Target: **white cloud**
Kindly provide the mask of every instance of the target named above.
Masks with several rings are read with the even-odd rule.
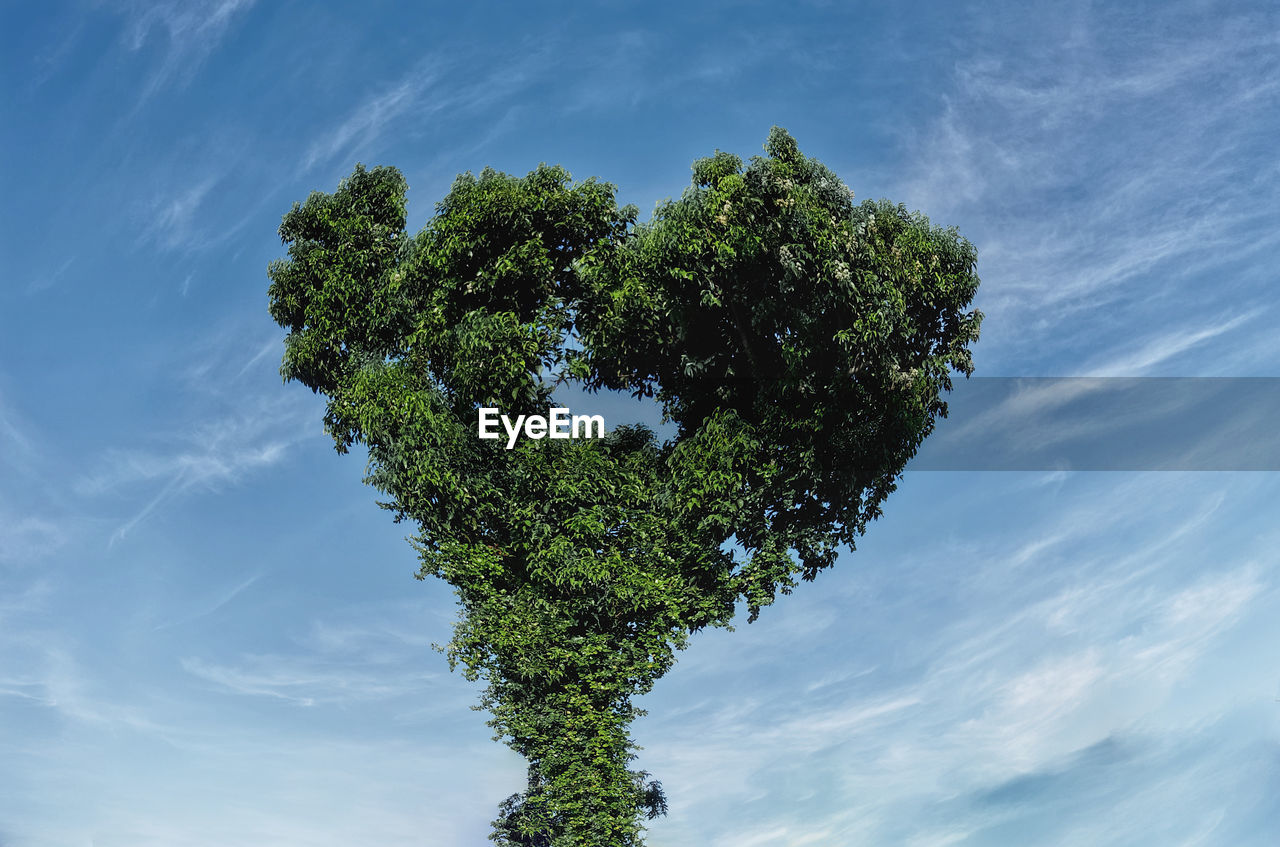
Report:
[[[974,53],[959,60],[940,115],[924,136],[908,138],[910,161],[896,195],[942,222],[955,223],[979,246],[980,305],[989,315],[984,328],[987,369],[1046,359],[1064,360],[1062,350],[1097,350],[1123,368],[1147,371],[1180,352],[1240,326],[1192,327],[1179,337],[1153,338],[1149,346],[1116,358],[1108,348],[1128,346],[1136,330],[1172,322],[1178,302],[1196,303],[1190,314],[1226,311],[1245,281],[1231,278],[1240,263],[1280,242],[1265,213],[1280,197],[1280,175],[1255,133],[1273,111],[1277,86],[1263,58],[1278,40],[1272,25],[1244,14],[1217,14],[1186,29],[1139,30],[1119,9],[1064,7],[1024,20],[1018,45],[977,39]],[[1186,284],[1203,273],[1221,275],[1221,296]]]
[[[343,122],[320,139],[312,143],[303,161],[303,170],[309,170],[319,163],[328,161],[354,147],[365,148],[372,146],[389,126],[412,110],[416,119],[424,118],[450,105],[451,99],[445,95],[429,101],[427,97],[440,77],[439,71],[428,65],[419,65],[398,82],[362,103]]]
[[[241,481],[247,474],[279,463],[293,446],[316,432],[310,424],[313,410],[298,396],[279,395],[271,397],[249,393],[241,398],[239,411],[223,411],[212,420],[190,422],[175,432],[151,434],[150,441],[161,446],[146,448],[111,448],[103,454],[95,469],[81,476],[72,486],[79,496],[99,499],[129,497],[137,487],[151,487],[153,492],[143,506],[116,527],[111,537],[111,545],[125,538],[134,528],[174,496],[202,491],[215,491]]]
[[[0,682],[0,694],[31,700],[51,710],[72,723],[110,730],[128,730],[159,738],[167,738],[179,731],[173,726],[157,722],[143,709],[132,703],[117,702],[103,695],[103,688],[60,637],[47,632],[30,630],[11,633],[0,632],[11,660]],[[15,669],[20,661],[29,668],[25,671]]]
[[[213,615],[228,605],[237,597],[261,579],[263,574],[259,573],[242,580],[224,592],[202,608],[192,612],[182,617],[160,623],[153,629],[160,630],[188,623]]]
[[[15,516],[0,509],[0,564],[29,564],[35,560],[48,554],[64,544],[66,540],[66,534],[63,528],[54,522],[34,516]]]
[[[387,699],[404,696],[425,690],[437,674],[401,667],[371,667],[361,663],[335,663],[302,656],[253,655],[244,657],[239,665],[218,664],[192,657],[182,660],[182,667],[191,674],[237,694],[268,697],[290,701],[303,706]]]
[[[184,0],[178,2],[127,3],[121,9],[128,17],[125,45],[129,50],[137,52],[158,33],[162,34],[164,55],[150,74],[140,94],[139,105],[170,82],[186,83],[216,49],[228,32],[235,18],[252,7],[256,0]]]
[[[77,256],[72,256],[62,261],[56,268],[39,278],[33,279],[26,289],[28,294],[34,294],[52,287],[57,284],[60,280],[75,263]]]
[[[891,627],[884,643],[901,647],[877,653],[877,672],[794,694],[781,679],[804,679],[798,668],[749,664],[766,681],[752,697],[731,702],[699,700],[700,709],[668,716],[657,711],[641,726],[642,762],[673,794],[673,820],[660,825],[674,843],[695,843],[706,837],[696,821],[747,808],[743,832],[777,831],[777,844],[800,844],[803,795],[788,781],[811,780],[822,798],[818,820],[844,843],[902,841],[906,832],[920,844],[959,843],[993,822],[966,808],[947,806],[957,797],[979,795],[1020,776],[1060,772],[1081,751],[1131,733],[1156,733],[1159,738],[1193,730],[1236,702],[1230,689],[1193,706],[1180,703],[1179,692],[1203,672],[1208,655],[1221,650],[1233,628],[1260,614],[1275,590],[1276,568],[1199,559],[1200,541],[1219,534],[1232,513],[1223,500],[1250,501],[1251,493],[1228,487],[1204,490],[1195,474],[1126,475],[1116,486],[1083,484],[1089,474],[1067,479],[1061,493],[1042,491],[1045,519],[1011,526],[989,544],[965,548],[917,537],[920,558],[947,565],[927,571],[939,584],[929,592],[911,583],[915,572],[897,561],[871,569],[903,580],[920,605],[871,624]],[[699,663],[700,693],[741,671],[757,639],[779,645],[775,657],[817,655],[812,668],[838,667],[827,630],[781,638],[766,631],[745,641],[729,636],[738,647]],[[875,596],[838,601],[848,619],[855,620],[880,601]],[[932,591],[958,598],[944,613],[931,607]],[[1064,822],[1062,844],[1088,843]],[[840,633],[856,645],[861,628]],[[923,650],[927,663],[908,661]]]
[[[180,662],[185,671],[232,693],[283,700],[306,706],[394,700],[438,688],[431,700],[455,702],[460,688],[470,688],[453,678],[442,680],[442,672],[423,670],[429,663],[441,669],[445,661],[430,648],[434,640],[445,640],[443,614],[437,606],[411,603],[382,604],[372,607],[356,605],[311,621],[304,635],[293,639],[298,649],[287,653],[243,654],[233,659],[212,660],[189,655]],[[222,605],[257,580],[250,578],[217,604]],[[424,616],[431,624],[424,626]]]
[[[495,63],[495,70],[477,78],[473,65],[462,60],[475,57],[455,56],[445,59],[434,57],[417,62],[395,82],[380,88],[353,108],[344,119],[315,138],[301,158],[301,172],[337,159],[366,161],[375,156],[392,128],[399,138],[416,138],[445,114],[451,119],[481,116],[486,128],[476,141],[463,148],[462,152],[479,150],[514,125],[512,118],[522,106],[512,101],[498,117],[499,105],[551,74],[559,60],[554,44],[543,41]],[[451,143],[449,155],[456,158],[460,150]]]
[[[34,438],[29,432],[29,428],[16,411],[6,405],[3,394],[0,394],[0,462],[30,474],[33,459],[37,456],[37,448]]]
[[[1090,368],[1085,375],[1098,377],[1109,376],[1122,377],[1144,375],[1154,368],[1207,341],[1224,335],[1265,312],[1259,307],[1203,325],[1155,333],[1142,340],[1136,349],[1112,357]]]
[[[207,176],[196,183],[180,191],[176,197],[158,201],[149,216],[149,221],[141,237],[142,241],[152,241],[164,248],[172,250],[191,244],[197,231],[196,215],[206,197],[218,181],[217,177]]]

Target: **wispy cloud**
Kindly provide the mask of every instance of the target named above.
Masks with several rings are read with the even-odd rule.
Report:
[[[63,261],[53,270],[40,277],[32,280],[27,287],[27,294],[34,294],[52,287],[57,284],[60,280],[75,263],[77,256],[71,256]]]
[[[192,622],[213,615],[228,605],[237,597],[261,579],[262,573],[257,573],[243,580],[224,592],[205,607],[179,618],[163,622],[153,627],[157,631]]]
[[[290,640],[293,648],[267,653],[243,653],[233,657],[211,658],[187,655],[181,662],[183,670],[227,692],[257,698],[277,699],[301,706],[344,705],[359,702],[391,702],[399,716],[414,721],[421,711],[420,700],[411,696],[434,688],[430,710],[446,702],[461,710],[470,688],[446,671],[444,659],[432,647],[433,642],[446,640],[448,621],[442,608],[431,603],[406,601],[393,603],[353,604],[313,619]]]
[[[47,708],[74,724],[112,730],[132,730],[155,738],[165,738],[175,732],[173,727],[156,721],[141,708],[133,704],[117,702],[102,696],[100,685],[68,646],[39,639],[32,634],[6,638],[9,654],[17,658],[19,652],[30,667],[28,672],[14,671],[11,664],[0,677],[0,694],[28,700]]]
[[[35,446],[31,437],[27,434],[25,426],[20,424],[17,413],[6,406],[4,397],[0,394],[0,448],[0,456],[8,458],[12,460],[18,457],[27,457],[35,451]]]
[[[264,343],[245,363],[235,375],[236,380],[242,376],[266,357],[273,353],[279,353],[281,349],[281,344],[277,339],[273,338]]]
[[[75,25],[62,31],[56,44],[40,52],[32,62],[33,72],[27,79],[28,90],[36,90],[61,70],[80,42],[87,25],[85,17],[78,15]]]
[[[264,337],[255,320],[224,322],[188,342],[181,355],[164,367],[164,385],[157,387],[171,397],[170,416],[139,436],[134,445],[108,447],[92,460],[70,487],[78,496],[117,504],[145,497],[128,518],[118,523],[108,542],[114,546],[172,498],[199,492],[215,492],[240,483],[246,476],[282,461],[292,447],[309,437],[320,436],[315,402],[307,395],[281,390],[277,373],[267,364],[273,353],[282,349],[276,332]]]
[[[85,498],[128,497],[139,488],[153,490],[144,505],[118,526],[110,537],[110,545],[122,540],[157,509],[175,496],[202,491],[215,491],[241,481],[247,474],[276,464],[284,458],[291,447],[315,432],[308,425],[311,411],[296,397],[282,396],[271,398],[247,395],[240,411],[223,412],[218,418],[192,424],[183,432],[151,438],[163,446],[147,448],[114,448],[105,452],[94,470],[82,476],[73,486],[76,493]]]
[[[363,661],[378,662],[400,661],[409,654],[418,655],[434,641],[418,626],[409,626],[395,620],[397,616],[382,608],[377,613],[380,619],[336,623],[332,621],[314,621],[308,635],[301,640],[303,644],[322,654],[347,658],[358,657]]]
[[[255,141],[234,123],[221,123],[197,135],[184,136],[167,149],[150,157],[147,169],[116,189],[122,197],[131,198],[126,206],[136,248],[196,255],[217,249],[235,251],[245,228],[259,220],[258,213],[273,201],[275,182],[263,179],[264,157],[254,147]],[[184,295],[190,282],[191,271],[186,272],[186,280],[177,284]]]
[[[246,415],[200,425],[188,438],[190,448],[173,451],[114,450],[108,453],[102,469],[96,473],[82,478],[76,485],[77,492],[88,497],[111,493],[135,483],[162,480],[179,489],[209,488],[236,481],[247,471],[273,464],[281,458],[290,441],[265,434],[270,425]]]
[[[416,118],[424,118],[446,107],[453,100],[446,94],[428,98],[441,76],[439,69],[432,64],[424,64],[416,67],[396,83],[360,104],[342,123],[311,144],[301,166],[304,171],[349,151],[352,147],[367,148],[372,146],[392,123],[412,111]]]
[[[219,181],[217,177],[207,176],[197,183],[180,191],[176,197],[160,199],[150,214],[148,223],[140,238],[143,242],[152,242],[166,249],[175,249],[191,243],[196,230],[197,213],[206,197]]]
[[[19,587],[4,583],[0,596],[0,622],[8,622],[10,616],[23,616],[45,608],[45,604],[51,592],[51,582],[47,579],[43,578],[24,583]]]
[[[6,398],[3,388],[0,388],[0,498],[9,492],[4,483],[22,480],[24,486],[34,486],[39,489],[47,489],[49,485],[49,465],[51,446],[42,438],[39,423],[28,415],[24,408],[31,401],[24,401],[21,405]],[[12,491],[13,496],[30,499],[31,491],[28,487],[25,491]],[[0,383],[4,382],[4,374],[0,374]]]
[[[1154,333],[1141,341],[1135,348],[1111,357],[1087,369],[1086,376],[1142,376],[1163,364],[1209,340],[1219,337],[1241,326],[1264,312],[1260,306],[1231,317],[1192,327]]]
[[[767,31],[732,27],[720,28],[716,38],[702,43],[695,55],[689,56],[682,46],[657,29],[630,26],[600,38],[560,46],[558,52],[571,72],[562,74],[563,95],[557,106],[569,115],[584,111],[607,113],[662,101],[702,102],[712,97],[743,95],[727,93],[765,67],[779,78],[803,78],[813,71],[839,72],[848,60],[847,43],[823,43],[779,19]]]
[[[283,355],[283,331],[263,332],[259,322],[240,318],[223,322],[201,336],[191,340],[188,344],[185,359],[175,368],[185,390],[214,396],[243,395],[246,387],[246,379],[255,370],[259,377],[270,371],[273,389],[278,389],[278,362],[275,368],[267,368],[265,361],[274,353],[277,358]]]
[[[1178,687],[1250,616],[1256,621],[1277,591],[1277,568],[1252,561],[1228,567],[1195,559],[1196,539],[1217,534],[1224,492],[1213,492],[1188,512],[1186,499],[1152,477],[1135,477],[1107,492],[1100,502],[1067,503],[1050,518],[992,541],[1002,550],[950,548],[943,542],[926,543],[921,556],[930,561],[947,561],[952,577],[929,571],[947,594],[960,593],[954,615],[924,609],[879,638],[898,645],[907,632],[920,650],[935,645],[932,661],[895,669],[879,652],[882,667],[795,698],[776,679],[752,697],[667,717],[656,710],[641,731],[643,765],[665,781],[684,823],[662,827],[679,841],[693,843],[708,835],[689,819],[724,807],[758,810],[744,813],[744,833],[775,832],[774,844],[805,844],[810,831],[797,825],[807,802],[831,832],[826,843],[962,843],[997,819],[1011,820],[1027,810],[1011,805],[998,812],[947,807],[956,797],[976,795],[1030,774],[1053,773],[1096,744],[1161,731],[1159,744],[1199,730],[1206,718],[1205,704],[1183,711]],[[746,629],[732,658],[719,656],[719,666],[742,672],[734,662],[756,642],[778,657],[824,650],[831,632],[784,639]],[[1155,792],[1176,790],[1158,784],[1165,776],[1146,769],[1125,777]],[[701,663],[698,672],[724,676],[727,697],[739,687],[714,664]],[[851,604],[847,620],[855,620],[875,599]],[[1236,695],[1223,690],[1216,708],[1232,708]],[[1115,550],[1115,527],[1127,527],[1126,543]],[[836,812],[816,798],[843,798]],[[893,626],[879,618],[864,629],[869,637],[877,626]],[[1039,537],[1059,539],[1059,545],[1037,546]],[[861,626],[843,636],[857,641]]]
[[[237,665],[218,664],[195,658],[184,659],[181,666],[189,673],[228,691],[238,694],[282,699],[304,706],[388,699],[407,695],[424,690],[437,675],[410,668],[376,668],[360,663],[342,664],[297,656],[271,655],[248,655]]]
[[[1266,125],[1280,95],[1268,58],[1278,41],[1273,21],[1244,13],[1211,15],[1180,5],[1167,13],[1182,25],[1142,31],[1125,11],[1065,5],[1033,19],[1020,12],[1021,43],[987,42],[987,27],[974,23],[973,53],[959,61],[939,117],[926,133],[903,140],[911,161],[895,194],[945,223],[956,223],[978,243],[984,285],[978,299],[987,313],[985,359],[996,367],[1037,366],[1044,360],[1070,361],[1071,353],[1129,345],[1134,325],[1187,323],[1186,303],[1196,303],[1192,314],[1230,311],[1264,280],[1233,276],[1248,257],[1273,248],[1280,236],[1265,214],[1280,197],[1280,173],[1255,128]],[[1157,347],[1132,353],[1126,366],[1149,368],[1174,351]],[[1212,275],[1221,294],[1208,294],[1203,275]]]
[[[0,508],[0,564],[29,564],[62,546],[66,540],[66,534],[63,528],[52,521],[33,516],[17,516]]]
[[[477,79],[473,66],[461,62],[459,56],[446,59],[433,57],[418,62],[394,82],[377,89],[364,99],[339,122],[319,134],[302,157],[300,171],[305,172],[336,159],[370,159],[376,154],[391,129],[401,138],[418,138],[445,114],[453,122],[463,117],[483,116],[487,127],[469,147],[477,149],[491,142],[511,125],[509,118],[519,103],[508,102],[504,117],[493,120],[491,115],[515,95],[549,76],[558,65],[555,45],[545,43],[530,43],[513,57],[509,55],[492,62],[494,69]]]
[[[1252,603],[1260,597],[1268,586],[1255,566],[1249,565],[1228,573],[1205,578],[1161,600],[1152,618],[1154,627],[1160,636],[1151,640],[1132,636],[1120,640],[1120,649],[1125,652],[1135,671],[1164,684],[1171,684],[1185,676],[1189,668],[1205,651],[1210,641],[1238,621]]]
[[[474,739],[434,745],[414,736],[379,740],[335,740],[332,733],[313,733],[282,726],[266,732],[224,724],[199,745],[184,745],[181,765],[160,764],[134,770],[135,749],[97,739],[79,760],[94,767],[73,768],[63,762],[61,747],[40,757],[50,762],[37,785],[51,796],[66,790],[83,799],[71,809],[51,811],[36,793],[26,814],[13,816],[15,839],[40,843],[99,843],[119,837],[138,847],[202,847],[213,844],[293,844],[326,847],[365,843],[405,845],[421,842],[426,832],[434,843],[445,845],[483,843],[496,800],[519,788],[521,773],[512,755],[477,732]],[[133,799],[138,791],[146,794],[145,805]],[[190,756],[198,756],[200,767],[191,767]],[[215,810],[208,801],[211,795],[220,800]]]
[[[129,17],[124,45],[135,53],[155,37],[163,38],[163,56],[150,74],[139,96],[139,104],[143,103],[168,83],[184,83],[190,79],[208,57],[215,51],[237,17],[254,5],[255,0],[190,0],[186,2],[126,3],[123,10]]]

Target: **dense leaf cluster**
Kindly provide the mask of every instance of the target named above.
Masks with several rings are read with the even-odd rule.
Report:
[[[369,447],[369,482],[389,497],[383,506],[416,524],[422,576],[439,576],[455,588],[461,608],[448,658],[488,685],[483,698],[496,732],[529,761],[528,789],[504,802],[492,839],[503,844],[610,847],[640,844],[641,820],[666,810],[661,786],[631,768],[633,701],[669,669],[692,631],[728,624],[741,600],[754,620],[762,607],[822,569],[876,517],[902,469],[942,413],[952,369],[968,373],[981,314],[966,310],[976,291],[975,252],[959,235],[886,202],[855,205],[845,185],[775,127],[764,150],[748,164],[724,152],[696,162],[693,186],[641,225],[633,207],[617,208],[613,186],[592,180],[574,184],[563,168],[542,166],[521,179],[490,170],[460,177],[420,234],[405,234],[405,181],[395,168],[359,168],[332,194],[316,193],[286,215],[280,230],[289,258],[271,265],[271,314],[289,332],[281,373],[327,396],[326,427],[341,452],[358,443]],[[515,450],[476,437],[476,409],[487,404],[512,415],[545,412],[556,381],[656,397],[678,434],[662,444],[643,426],[617,426],[604,440],[519,442]]]

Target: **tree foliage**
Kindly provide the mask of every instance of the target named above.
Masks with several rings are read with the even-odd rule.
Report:
[[[722,152],[694,163],[692,187],[639,224],[635,207],[617,207],[613,186],[543,165],[520,179],[488,169],[459,177],[421,233],[406,234],[405,180],[395,168],[358,168],[333,194],[316,193],[287,213],[280,230],[289,258],[271,264],[270,313],[288,332],[281,372],[327,396],[325,424],[340,453],[359,443],[369,448],[368,482],[387,496],[384,507],[416,525],[422,577],[439,576],[455,588],[461,611],[447,652],[451,666],[487,684],[482,700],[498,736],[529,761],[528,789],[502,803],[492,839],[500,844],[619,847],[641,844],[642,821],[666,811],[662,787],[632,768],[634,700],[667,671],[693,631],[729,624],[741,600],[753,621],[765,605],[825,568],[865,530],[944,406],[952,370],[970,373],[981,314],[966,310],[978,287],[973,245],[898,205],[854,201],[845,184],[775,127],[761,156],[748,163]],[[523,440],[513,449],[476,437],[477,407],[497,406],[509,415],[545,413],[557,381],[657,398],[678,434],[662,443],[645,427],[620,425],[600,440]]]

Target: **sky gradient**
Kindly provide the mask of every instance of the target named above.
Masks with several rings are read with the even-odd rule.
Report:
[[[430,645],[448,640],[456,605],[444,583],[414,581],[415,554],[362,480],[364,456],[334,454],[318,397],[278,376],[283,333],[268,316],[266,264],[281,255],[280,216],[313,190],[332,191],[357,163],[397,165],[408,178],[410,230],[421,228],[457,173],[489,166],[521,175],[543,161],[609,181],[643,212],[688,186],[690,162],[720,149],[752,156],[776,123],[865,198],[889,197],[959,230],[978,246],[984,328],[974,356],[980,376],[1280,376],[1276,277],[1280,256],[1280,13],[1272,3],[689,3],[364,4],[193,1],[6,3],[0,11],[0,121],[5,216],[0,254],[0,847],[481,846],[499,801],[522,786],[523,767],[470,708],[479,694]],[[857,551],[738,631],[701,633],[642,704],[637,764],[664,783],[671,811],[649,829],[651,847],[1124,845],[1272,846],[1280,817],[1280,475],[1255,472],[928,472],[909,469]]]

